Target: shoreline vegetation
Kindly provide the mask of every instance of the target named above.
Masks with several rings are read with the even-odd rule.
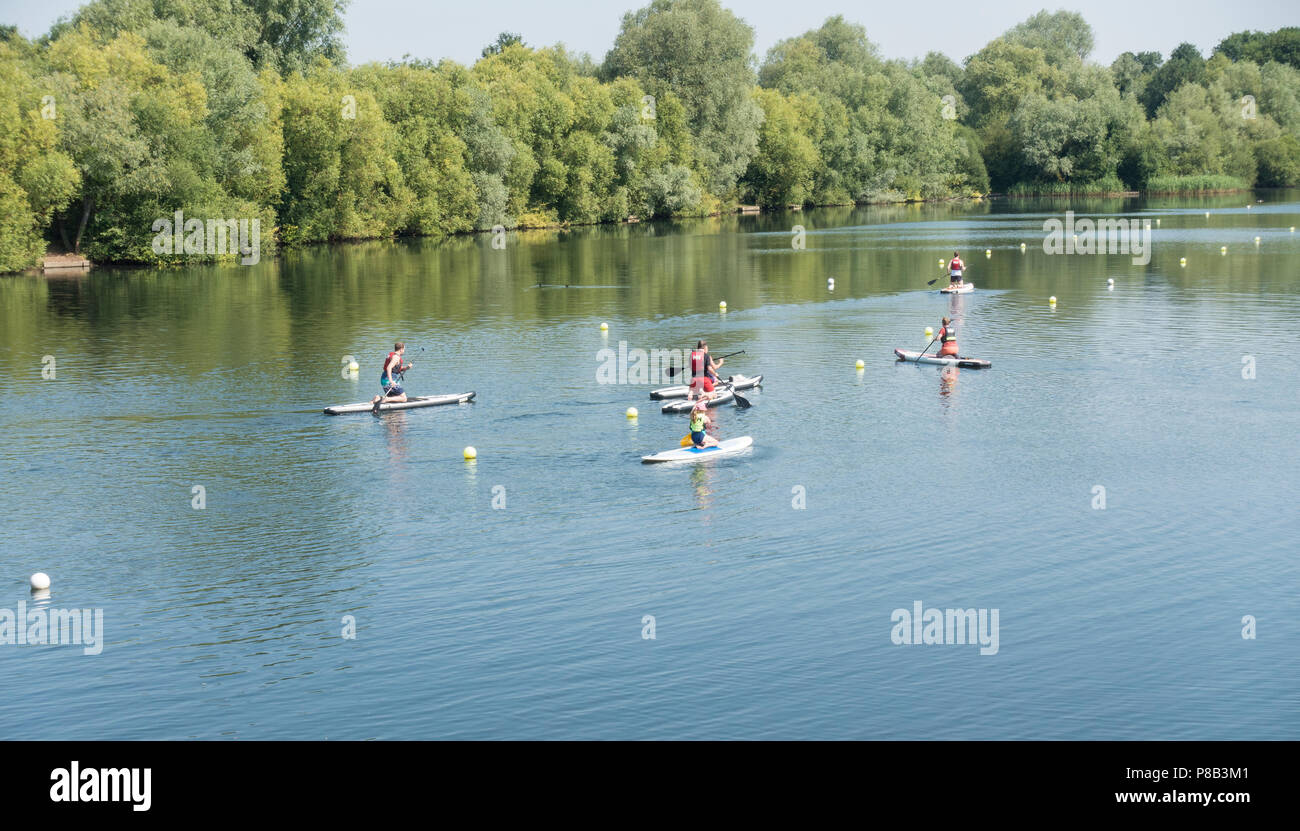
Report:
[[[618,36],[601,60],[503,32],[472,65],[417,58],[352,66],[343,47],[343,3],[329,0],[93,0],[33,41],[0,24],[0,82],[10,94],[0,103],[0,272],[22,272],[59,250],[102,263],[163,265],[240,262],[240,251],[204,243],[203,228],[248,224],[261,229],[255,261],[285,248],[318,243],[548,229],[837,206],[885,205],[991,198],[1208,194],[1300,185],[1300,28],[1228,34],[1206,58],[1188,43],[1170,53],[1125,53],[1108,66],[1091,61],[1093,30],[1077,12],[1039,12],[957,62],[937,51],[912,60],[884,60],[864,27],[837,15],[757,56],[752,27],[717,0],[657,0],[623,17]],[[156,227],[172,216],[191,218],[162,242]]]

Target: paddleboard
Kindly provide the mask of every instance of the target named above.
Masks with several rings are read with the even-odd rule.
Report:
[[[754,443],[751,436],[743,436],[737,438],[729,439],[713,446],[701,448],[694,447],[676,448],[656,454],[642,457],[643,463],[693,461],[733,454],[749,448]]]
[[[685,398],[688,394],[690,388],[686,385],[678,385],[657,389],[650,392],[650,399],[659,400],[674,398]],[[761,385],[763,375],[751,377],[740,375],[728,376],[726,384],[737,390],[745,390]]]
[[[409,399],[405,402],[380,404],[380,411],[385,412],[397,410],[403,410],[470,402],[476,396],[475,392],[434,396],[422,396]],[[372,404],[368,402],[346,405],[336,405],[325,408],[323,412],[329,415],[368,413],[372,412]]]
[[[922,354],[914,351],[895,349],[894,351],[899,361],[948,366],[956,366],[962,368],[981,369],[991,367],[991,362],[985,360],[950,356],[941,357],[933,354]]]

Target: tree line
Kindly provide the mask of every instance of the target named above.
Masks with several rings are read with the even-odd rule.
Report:
[[[349,66],[342,46],[344,0],[95,0],[32,42],[1,26],[0,30],[0,271],[32,266],[51,245],[104,261],[166,263],[184,255],[155,251],[153,222],[181,210],[189,217],[260,220],[264,247],[315,242],[712,214],[744,203],[770,207],[943,199],[991,192],[1087,194],[1142,190],[1175,192],[1300,185],[1300,28],[1230,34],[1207,57],[1183,43],[1165,59],[1157,52],[1125,53],[1108,67],[1089,61],[1094,34],[1079,13],[1041,11],[957,63],[937,51],[910,61],[884,60],[862,26],[834,16],[817,29],[779,42],[759,62],[752,28],[716,0],[658,0],[624,17],[617,39],[600,62],[562,47],[532,47],[519,34],[503,33],[473,65],[417,59]]]

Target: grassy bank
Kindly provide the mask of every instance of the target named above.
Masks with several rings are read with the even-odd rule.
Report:
[[[1148,182],[1145,192],[1149,194],[1191,194],[1236,192],[1250,189],[1250,184],[1243,180],[1232,176],[1212,174],[1212,175],[1162,176],[1152,177]]]

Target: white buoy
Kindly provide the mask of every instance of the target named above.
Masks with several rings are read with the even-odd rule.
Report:
[[[638,416],[638,412],[637,408],[633,407],[629,407],[626,411],[626,418],[631,419],[636,419]]]
[[[1020,249],[1022,253],[1026,251],[1027,247],[1025,243],[1021,243],[1020,245]]]
[[[1159,227],[1161,223],[1161,221],[1158,217],[1156,220],[1156,226]]]
[[[834,290],[835,282],[834,278],[828,278],[828,289],[832,291]]]
[[[1259,246],[1261,242],[1261,237],[1257,236],[1254,238],[1254,242],[1256,246]]]
[[[1209,218],[1210,214],[1210,212],[1206,211],[1204,214],[1205,218]]]
[[[985,253],[986,257],[986,258],[991,257],[991,249],[986,249]]]
[[[1184,257],[1185,258],[1180,258],[1180,267],[1185,267],[1187,262],[1186,258]]]
[[[861,359],[856,360],[855,368],[858,370],[863,370],[865,366],[865,362]]]
[[[1108,285],[1113,286],[1115,282],[1113,278],[1108,278]]]
[[[357,373],[359,370],[359,363],[355,360],[348,363],[348,368],[349,372],[353,373]]]
[[[38,572],[31,576],[30,581],[31,588],[36,591],[47,590],[50,586],[51,582],[49,577],[46,573]]]
[[[476,448],[472,446],[466,446],[463,451],[463,457],[467,460],[475,460],[477,456]]]
[[[1227,254],[1227,248],[1226,246],[1222,246],[1220,250],[1222,256]]]
[[[725,300],[721,300],[719,304],[719,310],[725,312],[727,308],[727,304]]]
[[[600,325],[600,329],[602,332],[607,331],[609,327],[607,323],[603,321]]]

